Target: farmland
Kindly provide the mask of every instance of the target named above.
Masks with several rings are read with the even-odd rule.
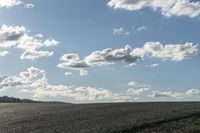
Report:
[[[25,133],[29,132],[34,133],[102,133],[123,133],[146,132],[200,132],[200,102],[183,102],[159,103],[153,102],[155,103],[112,103],[90,104],[75,104],[53,103],[0,103],[0,133]]]

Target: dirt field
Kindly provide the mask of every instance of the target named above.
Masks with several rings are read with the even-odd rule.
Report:
[[[188,103],[184,103],[123,103],[101,104],[60,104],[46,103],[16,104],[8,104],[4,103],[0,104],[0,133],[117,133],[152,132],[167,133],[171,132],[176,133],[183,133],[181,132],[190,133],[200,133],[200,102],[192,102]]]

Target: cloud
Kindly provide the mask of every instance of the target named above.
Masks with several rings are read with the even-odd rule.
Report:
[[[130,33],[129,32],[125,32],[123,28],[121,27],[119,28],[113,28],[113,35],[129,35]]]
[[[74,102],[113,102],[124,101],[129,100],[129,97],[118,94],[113,93],[108,90],[103,89],[99,89],[92,87],[81,87],[73,88],[69,86],[61,85],[52,85],[44,81],[40,81],[39,83],[33,83],[38,85],[34,87],[35,89],[30,93],[33,93],[33,97],[38,99],[43,98],[72,98]]]
[[[20,44],[16,47],[23,49],[28,50],[32,49],[30,50],[38,49],[42,47],[50,47],[55,46],[59,44],[59,42],[52,38],[47,38],[49,39],[44,40],[37,38],[36,38],[33,36],[29,36],[25,34],[25,35],[21,37],[18,43]]]
[[[12,87],[17,87],[24,88],[28,86],[33,82],[35,78],[42,77],[46,76],[45,75],[43,70],[38,70],[40,69],[33,67],[28,68],[26,71],[20,73],[20,74],[12,76],[4,76],[0,77],[0,90],[5,90]]]
[[[65,72],[66,77],[67,76],[72,75],[72,72]]]
[[[2,25],[2,27],[0,30],[0,48],[4,48],[4,49],[13,47],[16,48],[25,50],[25,52],[21,55],[21,59],[30,59],[32,60],[37,58],[50,56],[53,55],[53,52],[47,51],[43,51],[39,50],[40,48],[49,47],[55,46],[59,44],[59,42],[52,38],[44,39],[42,34],[36,34],[32,36],[28,34],[31,32],[23,26],[12,26]]]
[[[145,53],[153,57],[159,58],[163,60],[164,60],[181,61],[189,57],[190,57],[198,52],[198,48],[196,47],[199,45],[194,45],[193,43],[189,43],[187,42],[184,44],[170,44],[164,45],[159,42],[146,42],[144,46]]]
[[[66,54],[61,57],[60,60],[61,61],[65,62],[63,63],[58,64],[58,67],[63,69],[78,70],[86,69],[90,67],[91,66],[84,61],[86,60],[80,60],[78,55],[73,53],[69,53],[71,54]]]
[[[129,89],[127,90],[127,94],[132,95],[141,95],[142,93],[151,89],[151,86],[147,85],[143,85],[133,81],[128,83]]]
[[[28,3],[24,5],[25,8],[30,9],[34,7],[34,4],[30,3]]]
[[[127,45],[123,48],[117,49],[112,50],[114,49],[108,48],[100,51],[96,51],[87,56],[85,59],[86,62],[91,65],[103,65],[114,64],[118,62],[124,62],[130,64],[135,63],[140,60],[141,60],[144,54],[143,53],[143,52],[138,49],[131,49],[133,48],[129,45]]]
[[[164,45],[159,42],[146,42],[142,48],[133,48],[129,45],[127,45],[123,48],[116,49],[108,48],[102,50],[96,51],[93,52],[85,57],[81,60],[77,54],[72,53],[68,54],[64,54],[59,60],[63,62],[59,64],[58,63],[58,67],[63,69],[70,70],[79,70],[79,71],[83,69],[86,70],[92,67],[96,67],[104,65],[113,65],[117,63],[122,62],[129,65],[129,66],[136,65],[138,62],[143,61],[145,56],[150,57],[156,58],[160,59],[164,61],[167,60],[174,61],[178,62],[191,57],[195,55],[198,51],[198,45],[194,45],[193,43],[177,44],[168,44]],[[154,64],[150,67],[158,67],[159,64]]]
[[[7,51],[0,51],[0,57],[3,57],[8,55],[10,53]]]
[[[188,96],[200,95],[200,89],[191,89],[187,90],[185,94]]]
[[[150,65],[151,68],[155,68],[161,66],[157,63],[155,64]]]
[[[146,30],[148,28],[145,26],[140,26],[142,27],[138,27],[137,30],[138,32]]]
[[[22,0],[0,0],[0,8],[9,8],[21,5],[24,5],[25,8],[32,8],[35,6],[31,3],[27,3]]]
[[[32,50],[28,50],[26,51],[22,54],[20,58],[23,59],[28,59],[32,60],[43,57],[48,57],[52,56],[54,52],[46,51],[40,51]]]
[[[145,8],[149,8],[155,11],[160,11],[162,15],[169,17],[174,16],[187,16],[193,18],[191,17],[196,17],[200,15],[200,2],[195,2],[191,0],[111,0],[106,4],[109,6],[115,9],[124,9],[132,11],[135,11],[140,10]]]
[[[9,8],[15,6],[17,6],[23,3],[22,2],[21,0],[1,0],[0,3],[0,7],[4,7]]]
[[[170,98],[170,97],[174,98],[178,98],[178,99],[182,97],[182,93],[167,91],[162,91],[164,92],[158,91],[152,91],[153,94],[151,95],[149,95],[149,97],[156,98]]]
[[[2,25],[1,29],[0,30],[0,47],[3,48],[8,48],[14,46],[18,44],[18,40],[22,37],[24,36],[27,31],[26,31],[25,27],[21,26],[12,26]]]
[[[83,76],[88,75],[88,71],[85,69],[81,69],[80,72],[80,76]]]
[[[40,70],[40,69],[33,67],[31,67],[26,70],[16,75],[8,76],[4,76],[0,77],[0,90],[2,91],[11,88],[16,88],[20,90],[21,92],[26,93],[31,93],[34,99],[35,98],[39,99],[46,98],[69,98],[71,99],[75,102],[110,102],[125,101],[129,100],[129,97],[121,94],[114,93],[108,90],[100,88],[79,86],[78,87],[59,84],[60,85],[53,85],[49,83],[44,70]]]

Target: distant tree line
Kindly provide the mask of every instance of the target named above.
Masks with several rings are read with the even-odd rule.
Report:
[[[0,103],[37,103],[40,101],[35,101],[27,99],[21,99],[12,97],[4,96],[2,97],[0,97]]]
[[[0,103],[65,103],[65,102],[51,101],[38,101],[27,99],[14,98],[14,97],[13,97],[4,96],[0,97]],[[68,104],[70,104],[69,102]]]

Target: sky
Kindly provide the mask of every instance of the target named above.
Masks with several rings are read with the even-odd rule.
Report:
[[[79,103],[108,102],[130,102],[171,101],[199,101],[200,97],[200,81],[199,77],[200,71],[199,45],[200,41],[200,2],[197,0],[175,0],[171,1],[159,0],[69,0],[0,0],[0,7],[0,96],[10,96],[37,100],[60,101]]]

